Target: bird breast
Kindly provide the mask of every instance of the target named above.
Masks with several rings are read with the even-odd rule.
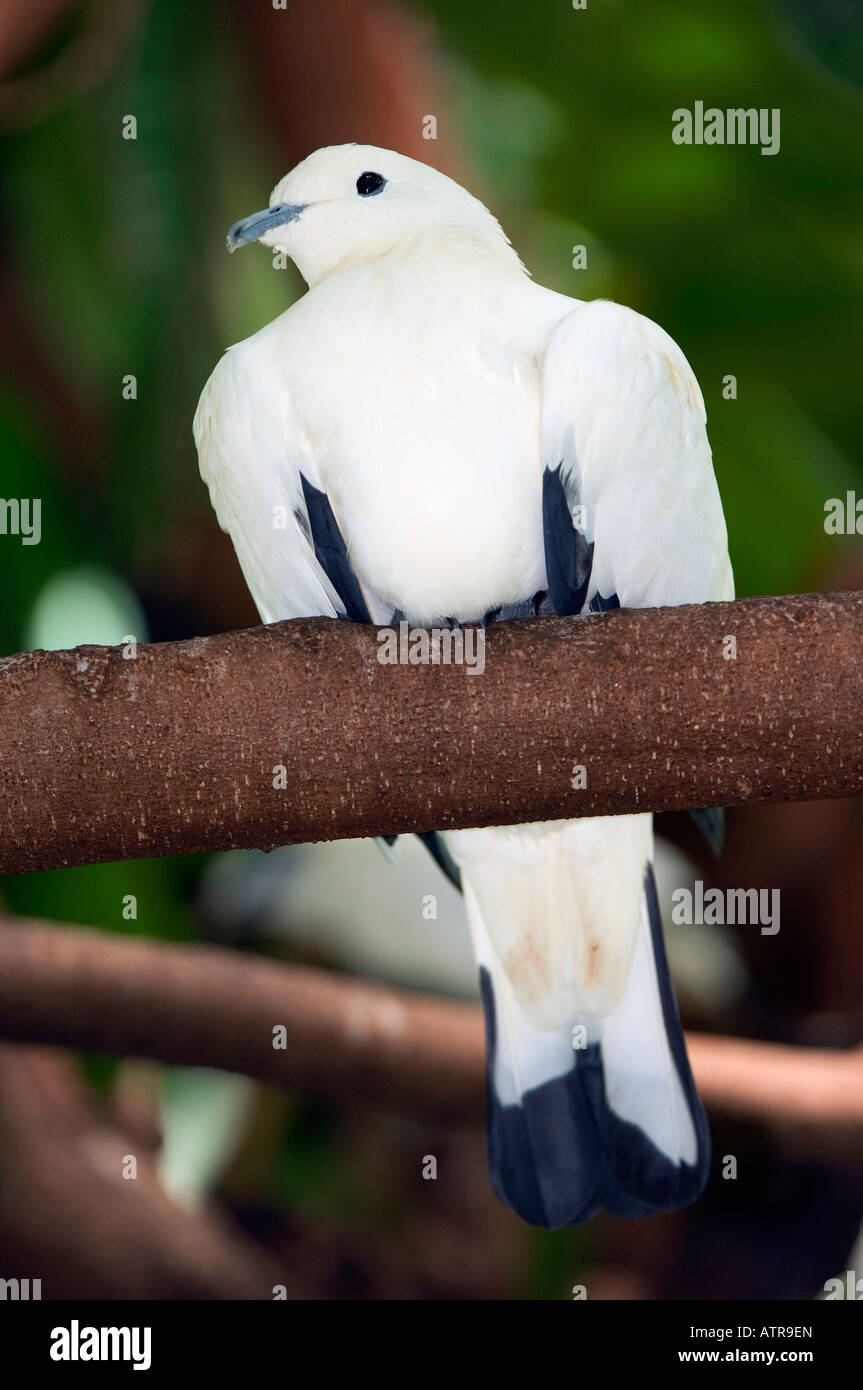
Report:
[[[345,538],[351,563],[361,582],[414,621],[429,622],[447,616],[469,621],[500,605],[529,597],[544,585],[537,360],[490,326],[443,313],[413,317],[405,312],[359,316],[341,312],[336,331],[308,334],[291,374],[292,396],[313,443],[321,479]]]

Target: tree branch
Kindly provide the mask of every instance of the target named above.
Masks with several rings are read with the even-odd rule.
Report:
[[[136,659],[125,659],[120,648],[83,647],[71,652],[27,653],[0,661],[0,873],[239,846],[267,848],[299,841],[662,809],[846,796],[863,792],[863,593],[800,596],[494,625],[486,633],[484,674],[460,665],[386,665],[373,628],[326,620],[303,620],[185,642],[138,647]]]
[[[0,1037],[10,1041],[42,1043],[125,1056],[149,1057],[170,1063],[214,1067],[336,1098],[354,1096],[414,1112],[465,1120],[481,1113],[483,1101],[483,1026],[476,1007],[400,991],[303,967],[288,966],[210,946],[182,947],[24,919],[0,926]],[[285,1028],[282,1047],[274,1047],[274,1028]]]
[[[169,1063],[215,1067],[340,1100],[363,1100],[448,1122],[480,1119],[484,1102],[484,1045],[480,1008],[294,966],[289,966],[207,946],[184,947],[118,937],[94,931],[22,920],[0,926],[0,1035],[3,1039],[151,1058]],[[863,1151],[863,1048],[843,1053],[692,1034],[687,1039],[696,1081],[707,1106],[715,1111],[783,1126],[823,1148]],[[284,1047],[274,1048],[274,1027],[284,1027]]]

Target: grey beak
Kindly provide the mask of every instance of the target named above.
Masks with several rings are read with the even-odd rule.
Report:
[[[258,240],[266,232],[277,227],[297,220],[304,210],[304,205],[278,204],[239,220],[231,227],[227,235],[226,242],[228,251],[232,252],[244,244]]]

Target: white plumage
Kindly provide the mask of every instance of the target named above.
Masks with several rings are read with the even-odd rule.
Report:
[[[255,239],[288,252],[311,285],[307,294],[266,328],[226,352],[202,394],[194,426],[201,467],[220,523],[230,534],[263,622],[316,614],[389,623],[396,614],[417,623],[478,621],[549,590],[559,612],[582,612],[593,606],[652,606],[734,597],[725,526],[712,468],[702,396],[684,355],[663,330],[631,310],[606,302],[581,303],[533,284],[491,214],[467,192],[428,166],[370,146],[343,146],[316,152],[276,186],[269,209],[234,226],[228,245]],[[647,881],[652,853],[651,816],[632,816],[448,833],[444,842],[460,869],[484,989],[490,1046],[490,1159],[496,1188],[529,1219],[553,1226],[583,1219],[601,1204],[637,1213],[690,1200],[703,1183],[707,1160],[704,1124],[689,1076]]]

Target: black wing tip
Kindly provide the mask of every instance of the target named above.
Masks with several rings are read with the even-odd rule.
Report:
[[[695,1096],[695,1107],[690,1103],[697,1139],[696,1161],[692,1164],[672,1162],[638,1126],[622,1120],[606,1107],[605,1121],[609,1131],[608,1146],[614,1155],[613,1167],[602,1170],[600,1188],[602,1205],[613,1215],[634,1218],[680,1210],[694,1203],[702,1195],[710,1174],[712,1153],[709,1131],[700,1100]]]
[[[602,1160],[580,1071],[575,1067],[524,1093],[521,1104],[506,1104],[499,1099],[493,1079],[497,1046],[497,1021],[493,985],[489,972],[481,966],[479,975],[487,1038],[487,1146],[490,1181],[499,1199],[529,1224],[551,1230],[580,1225],[590,1220],[598,1210],[598,1177]]]
[[[592,597],[590,601],[589,608],[592,613],[601,613],[620,609],[621,605],[617,594],[613,592],[606,598],[597,591]]]
[[[418,834],[418,838],[425,846],[431,856],[458,892],[462,892],[462,881],[460,869],[445,844],[438,832],[424,832]]]
[[[546,465],[543,474],[542,501],[544,543],[548,592],[555,613],[559,616],[577,615],[583,611],[589,587],[593,564],[594,542],[588,542],[584,534],[575,527],[561,472],[561,464],[553,469]]]
[[[346,546],[327,495],[310,482],[301,471],[300,476],[307,514],[309,530],[317,559],[337,593],[344,607],[347,620],[363,624],[371,624],[371,616],[357,579],[351,567]]]

